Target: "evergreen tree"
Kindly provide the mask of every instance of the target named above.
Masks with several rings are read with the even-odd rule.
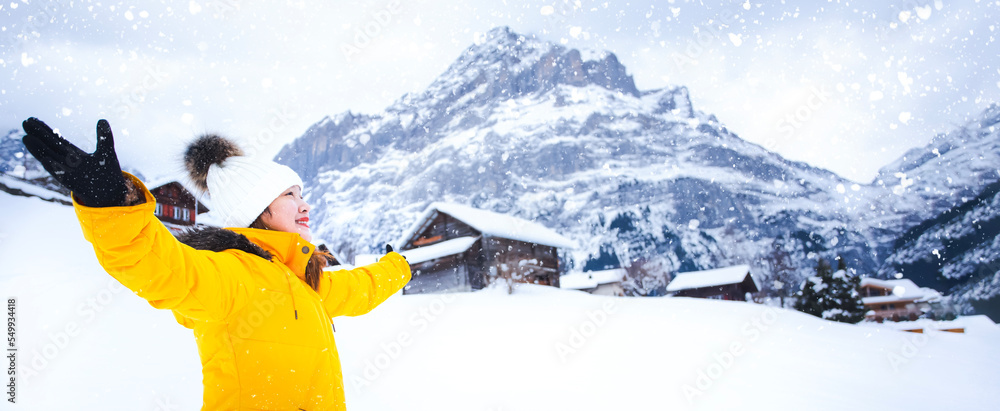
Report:
[[[770,297],[775,297],[779,299],[781,307],[785,307],[785,299],[793,296],[797,293],[796,284],[799,277],[793,264],[791,254],[786,250],[783,242],[776,239],[772,243],[770,252],[762,258],[770,270],[770,274],[762,284],[761,294]]]
[[[838,257],[837,271],[833,271],[830,264],[823,259],[819,259],[816,269],[816,276],[808,277],[801,290],[797,295],[799,298],[795,305],[795,309],[818,317],[834,321],[850,323],[856,323],[862,320],[865,312],[860,295],[857,290],[860,282],[859,278],[848,273],[845,261],[840,257]]]
[[[830,319],[836,321],[850,323],[857,323],[864,319],[865,309],[858,291],[860,287],[860,278],[855,275],[851,275],[848,271],[845,260],[839,255],[836,260],[838,260],[837,271],[833,273],[833,283],[830,288],[829,301],[830,308],[824,312],[824,318]]]
[[[828,262],[820,258],[817,263],[815,276],[807,277],[797,295],[798,298],[795,304],[794,308],[799,311],[819,317],[821,317],[824,310],[822,303],[824,299],[824,289],[827,288],[832,281],[832,271]]]

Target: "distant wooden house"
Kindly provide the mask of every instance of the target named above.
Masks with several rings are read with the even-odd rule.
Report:
[[[558,250],[575,247],[572,241],[550,229],[539,224],[510,216],[456,204],[434,203],[429,206],[422,217],[397,240],[398,248],[411,265],[412,279],[404,290],[404,294],[468,291],[485,288],[494,279],[508,279],[513,282],[531,283],[559,287],[559,263]]]
[[[960,316],[952,320],[939,321],[925,318],[921,318],[915,321],[887,322],[878,323],[872,322],[863,322],[858,325],[864,326],[917,333],[942,332],[947,332],[960,334],[971,333],[975,333],[979,330],[995,330],[997,326],[988,316],[982,315],[973,315],[969,316]]]
[[[150,191],[156,200],[154,214],[162,223],[174,232],[180,231],[195,225],[198,215],[210,211],[207,207],[177,181],[167,181],[160,183],[153,182],[148,185],[153,187]]]
[[[745,301],[747,293],[755,293],[760,291],[760,285],[752,274],[748,265],[738,265],[723,268],[701,271],[681,273],[677,274],[667,286],[667,292],[675,296],[741,301]]]
[[[615,268],[606,270],[581,272],[574,272],[561,276],[559,282],[559,287],[563,289],[570,289],[583,291],[597,295],[624,296],[624,289],[622,285],[626,272],[624,268]]]
[[[863,303],[866,309],[866,319],[870,321],[882,322],[886,320],[895,321],[917,320],[923,313],[931,310],[933,304],[939,302],[942,296],[938,291],[924,287],[919,287],[909,279],[882,280],[871,278],[862,278],[859,288]]]

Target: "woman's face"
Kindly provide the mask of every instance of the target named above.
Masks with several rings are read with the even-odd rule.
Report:
[[[298,186],[292,186],[276,198],[269,206],[270,213],[263,213],[262,217],[262,221],[266,227],[273,230],[300,234],[301,237],[307,241],[311,241],[311,237],[308,213],[311,208],[301,197],[301,188]]]

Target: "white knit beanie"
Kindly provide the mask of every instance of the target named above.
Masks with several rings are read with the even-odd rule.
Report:
[[[195,185],[203,191],[208,193],[212,201],[213,210],[227,227],[247,227],[269,206],[271,202],[292,186],[303,187],[303,183],[298,174],[288,167],[271,161],[244,156],[242,150],[232,141],[216,135],[204,135],[192,142],[185,153],[185,165]]]

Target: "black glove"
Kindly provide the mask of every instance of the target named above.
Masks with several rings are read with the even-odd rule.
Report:
[[[389,244],[387,242],[386,247],[386,254],[392,253],[393,251],[393,247]],[[400,254],[404,259],[404,260],[408,261],[404,255]]]
[[[89,207],[101,207],[120,206],[125,204],[127,192],[126,182],[121,170],[114,148],[113,138],[109,123],[105,120],[99,120],[97,124],[97,146],[94,154],[88,154],[53,132],[44,122],[32,117],[24,121],[22,126],[26,134],[22,140],[26,148],[59,183],[71,191],[80,203]]]

